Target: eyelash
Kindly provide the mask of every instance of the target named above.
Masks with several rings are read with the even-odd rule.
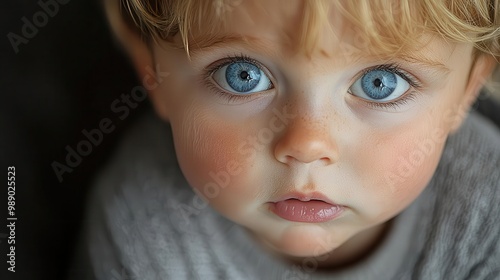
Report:
[[[420,93],[420,89],[424,86],[414,76],[403,70],[399,64],[393,63],[379,65],[363,70],[361,74],[356,79],[366,74],[371,71],[376,70],[382,70],[387,71],[400,76],[410,85],[410,92],[405,94],[400,98],[396,100],[382,103],[380,102],[373,102],[365,100],[364,101],[368,106],[374,109],[397,109],[401,106],[407,104],[408,102],[416,99]],[[412,87],[415,90],[411,90]]]
[[[384,70],[400,76],[406,81],[407,81],[414,90],[404,95],[397,100],[383,103],[379,102],[373,102],[365,100],[364,101],[368,106],[374,109],[398,109],[401,105],[405,105],[410,101],[414,100],[420,93],[419,89],[422,89],[422,84],[412,75],[403,70],[399,64],[391,63],[389,64],[384,64],[365,69],[358,78],[373,70]],[[224,98],[227,102],[238,101],[242,101],[255,97],[251,94],[247,95],[238,95],[224,92],[210,80],[214,72],[231,63],[242,62],[252,63],[262,69],[264,69],[260,62],[257,61],[244,54],[233,56],[227,56],[223,61],[208,67],[203,75],[206,87],[220,97]]]
[[[253,59],[246,55],[241,54],[236,56],[228,56],[221,60],[224,62],[219,62],[214,65],[209,66],[204,75],[203,79],[207,88],[213,92],[217,95],[223,98],[228,102],[237,101],[242,101],[250,99],[255,97],[255,94],[241,95],[233,94],[221,91],[217,85],[210,81],[212,75],[218,70],[227,65],[232,63],[243,62],[250,63],[255,65],[262,69],[265,69],[261,63],[254,59]]]

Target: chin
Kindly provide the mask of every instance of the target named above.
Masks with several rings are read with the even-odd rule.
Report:
[[[336,248],[336,246],[332,246],[331,248],[327,248],[322,244],[315,244],[311,243],[309,244],[296,244],[292,246],[287,246],[280,248],[280,253],[292,257],[298,257],[302,258],[313,257],[318,257],[327,254]]]
[[[321,227],[316,225],[294,225],[283,231],[276,239],[267,240],[263,242],[273,250],[282,254],[293,257],[314,257],[323,255],[335,249],[341,244],[332,238],[331,234]]]

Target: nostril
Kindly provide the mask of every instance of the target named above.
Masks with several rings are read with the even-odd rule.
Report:
[[[322,157],[321,159],[320,157],[320,162],[324,163],[326,165],[330,164],[334,161],[331,160],[333,159],[329,157]]]
[[[276,143],[274,150],[274,156],[279,162],[290,165],[296,163],[308,163],[315,162],[320,165],[329,165],[335,162],[337,157],[337,146],[334,140],[330,136],[323,133],[316,133],[316,131],[307,130],[302,126],[298,128],[289,129]]]
[[[290,155],[286,155],[284,159],[284,162],[289,163],[295,159],[291,156]]]

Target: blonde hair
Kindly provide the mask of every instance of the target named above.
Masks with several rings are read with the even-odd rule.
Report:
[[[389,53],[398,53],[403,52],[410,46],[415,46],[419,37],[417,32],[429,32],[448,40],[473,43],[477,52],[490,54],[500,61],[500,0],[409,0],[405,1],[383,0],[340,0],[336,1],[326,0],[310,0],[305,2],[302,28],[301,33],[301,46],[307,50],[312,49],[318,37],[320,26],[327,17],[329,5],[333,4],[359,31],[367,45],[382,52]],[[180,34],[184,47],[189,55],[189,35],[191,28],[203,26],[207,33],[215,32],[224,22],[223,16],[229,13],[225,13],[245,0],[215,0],[211,1],[199,0],[105,0],[113,1],[131,27],[136,28],[143,36],[148,41],[160,39],[167,41],[175,35]]]

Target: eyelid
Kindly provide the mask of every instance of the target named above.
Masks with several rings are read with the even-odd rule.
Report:
[[[365,69],[361,71],[361,73],[353,80],[355,81],[364,75],[371,71],[376,70],[383,70],[388,71],[394,74],[398,75],[407,81],[410,85],[416,89],[420,89],[422,87],[422,83],[414,75],[407,71],[402,68],[400,64],[394,63],[390,63],[386,64],[376,65]]]
[[[380,102],[372,101],[362,98],[356,96],[357,98],[362,99],[364,103],[368,106],[373,109],[397,109],[401,105],[403,105],[416,98],[421,93],[420,90],[423,86],[419,79],[412,74],[402,68],[399,64],[395,63],[387,63],[389,64],[384,64],[372,66],[362,70],[359,74],[354,77],[350,87],[348,91],[350,91],[353,84],[364,75],[374,70],[381,70],[388,71],[396,75],[398,75],[406,81],[410,85],[410,89],[405,93],[398,98],[397,99],[385,102]],[[354,94],[350,93],[351,95],[355,96]]]
[[[257,66],[259,68],[267,75],[268,75],[272,83],[272,76],[267,68],[263,64],[256,60],[244,54],[239,54],[241,55],[231,55],[214,62],[207,67],[207,77],[209,77],[216,71],[223,67],[232,63],[244,62],[253,64]]]
[[[244,54],[240,54],[238,55],[231,55],[216,61],[211,64],[207,67],[203,76],[203,80],[206,86],[215,93],[219,96],[225,98],[228,102],[235,101],[243,101],[257,98],[261,95],[275,88],[275,84],[273,75],[270,72],[263,64],[256,60]],[[271,84],[271,88],[265,91],[257,92],[251,94],[241,95],[235,94],[221,88],[215,82],[212,77],[215,72],[228,65],[232,63],[240,63],[242,62],[250,63],[255,65],[267,75]]]
[[[403,95],[399,98],[395,100],[392,100],[388,102],[376,102],[364,101],[365,106],[369,107],[372,109],[379,110],[383,110],[385,111],[389,109],[397,110],[401,105],[404,105],[411,101],[416,100],[414,99],[418,98],[421,93],[420,91],[414,90]]]

